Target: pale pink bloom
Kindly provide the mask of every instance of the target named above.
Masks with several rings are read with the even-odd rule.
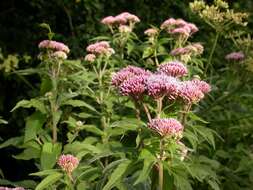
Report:
[[[207,83],[204,81],[200,80],[196,78],[197,79],[193,79],[192,82],[200,89],[203,94],[209,93],[211,90],[211,86]]]
[[[242,52],[233,52],[229,54],[227,54],[225,58],[228,60],[235,61],[242,61],[245,57],[244,53]]]
[[[180,160],[183,161],[186,157],[188,152],[188,148],[180,141],[177,142],[177,143],[180,147],[179,153],[180,155]]]
[[[91,62],[91,63],[95,61],[96,57],[94,54],[87,54],[84,59],[85,61],[90,62]]]
[[[146,77],[145,75],[141,75],[139,76],[134,76],[125,80],[122,83],[119,87],[119,90],[122,95],[126,96],[130,96],[134,98],[135,99],[140,99],[144,93],[145,91],[145,83]]]
[[[55,51],[62,51],[68,54],[70,51],[68,47],[69,46],[67,46],[64,44],[60,42],[49,40],[43,40],[43,41],[39,43],[38,47],[41,49],[51,49]]]
[[[177,48],[171,51],[170,54],[174,56],[181,55],[189,54],[190,53],[189,49],[180,47],[181,48]]]
[[[191,30],[191,34],[195,33],[199,31],[198,27],[194,24],[190,23],[187,24],[187,25],[190,29]]]
[[[150,28],[146,30],[145,29],[144,34],[146,34],[148,36],[154,36],[158,34],[158,30],[154,28]]]
[[[135,15],[131,14],[127,12],[124,12],[116,16],[116,20],[117,18],[122,21],[123,21],[124,19],[125,23],[119,23],[121,24],[125,24],[126,22],[130,22],[135,23],[140,22],[140,19]]]
[[[164,137],[164,136],[175,137],[180,137],[183,131],[183,127],[184,128],[181,123],[177,120],[173,118],[164,119],[153,119],[148,123],[148,127],[153,130],[159,134]]]
[[[53,53],[52,56],[59,59],[63,59],[63,60],[67,59],[67,54],[65,52],[61,51],[57,51]]]
[[[176,24],[176,20],[174,18],[170,18],[168,19],[162,23],[161,28],[161,29],[165,29],[169,27],[174,26]]]
[[[66,155],[61,155],[57,162],[60,167],[65,171],[67,172],[65,173],[71,174],[74,170],[75,169],[76,169],[79,163],[79,160],[75,157],[72,155],[68,154]]]
[[[168,32],[172,34],[176,34],[183,35],[187,37],[190,36],[190,29],[189,28],[185,26],[185,27],[176,28],[169,31]]]
[[[167,75],[175,77],[180,77],[185,76],[188,72],[188,71],[185,65],[182,63],[178,61],[170,61],[170,62],[162,64],[158,67],[158,72],[161,73],[165,73]]]
[[[190,81],[184,81],[180,84],[178,96],[185,102],[189,104],[192,103],[196,103],[200,101],[200,100],[204,98],[204,94],[194,82]]]
[[[91,44],[85,49],[92,54],[97,55],[107,55],[109,56],[114,53],[114,50],[112,49],[107,41],[99,41],[101,42],[97,42],[93,44]]]
[[[161,97],[166,96],[170,99],[175,99],[178,93],[179,82],[176,78],[168,76],[164,74],[151,74],[147,79],[145,83],[146,83],[146,87],[147,89],[148,95],[156,99],[160,98]]]
[[[119,32],[122,33],[128,33],[132,32],[132,30],[129,26],[125,25],[120,25],[119,28]]]
[[[128,67],[124,68],[117,72],[113,74],[111,83],[112,83],[113,86],[118,87],[120,86],[122,82],[123,82],[127,79],[135,76],[146,75],[150,75],[150,72],[144,70],[144,69],[134,66],[126,66]]]
[[[106,25],[111,25],[115,24],[116,20],[115,17],[111,16],[109,16],[104,18],[101,20],[101,24],[102,23]]]
[[[189,24],[184,20],[182,19],[176,19],[175,25],[178,27],[183,27]]]

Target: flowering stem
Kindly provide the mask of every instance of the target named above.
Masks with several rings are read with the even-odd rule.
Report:
[[[162,110],[162,105],[163,97],[162,97],[158,99],[157,100],[157,118],[160,118]]]
[[[211,64],[214,52],[217,45],[217,44],[220,34],[219,32],[216,32],[215,40],[211,50],[211,52],[209,56],[208,60],[204,73],[204,75],[206,75],[209,67]]]
[[[186,124],[187,114],[190,110],[191,109],[191,105],[193,104],[189,103],[185,105],[183,110],[182,113],[181,118],[181,122],[183,126]]]
[[[159,190],[163,190],[163,180],[164,176],[163,171],[163,160],[164,154],[163,156],[164,152],[164,149],[163,151],[164,147],[164,142],[163,138],[161,138],[160,143],[160,152],[159,163],[158,168],[159,166],[158,170],[159,168]]]
[[[144,103],[143,102],[143,107],[146,114],[148,118],[148,121],[151,121],[152,119],[148,108],[146,104]]]

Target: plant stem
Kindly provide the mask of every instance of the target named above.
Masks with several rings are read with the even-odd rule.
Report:
[[[183,111],[181,117],[181,122],[183,126],[186,124],[187,114],[189,111],[191,107],[191,104],[186,104],[183,109]]]
[[[148,121],[151,121],[152,119],[148,108],[146,104],[144,103],[143,102],[143,107],[146,114],[148,118]]]
[[[206,76],[208,69],[211,64],[214,52],[217,45],[217,44],[220,34],[219,32],[216,32],[214,44],[213,44],[210,55],[209,56],[208,61],[206,67],[205,66],[204,76]]]
[[[159,171],[159,190],[163,190],[163,180],[164,176],[163,169],[163,160],[164,154],[163,156],[164,150],[163,151],[164,147],[164,142],[163,138],[161,138],[160,143],[160,152],[159,165],[159,169],[158,167]]]
[[[157,118],[159,119],[161,115],[162,109],[162,105],[163,97],[162,97],[158,99],[157,100]]]

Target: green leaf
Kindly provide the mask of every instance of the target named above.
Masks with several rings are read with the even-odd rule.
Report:
[[[93,133],[97,135],[101,135],[100,136],[104,135],[104,132],[97,127],[98,126],[92,125],[82,125],[80,129],[83,129],[89,132]]]
[[[216,182],[211,180],[207,180],[208,184],[210,185],[213,190],[220,190],[218,183],[216,183]]]
[[[46,114],[47,112],[46,108],[44,104],[41,100],[36,99],[33,99],[29,100],[23,100],[19,101],[16,105],[11,111],[11,112],[17,109],[18,108],[22,107],[25,108],[30,108],[32,107],[38,110],[42,113]]]
[[[58,170],[56,169],[49,169],[51,170],[46,170],[42,171],[29,174],[29,175],[36,176],[45,176],[53,174],[58,172]]]
[[[23,143],[23,139],[25,138],[22,137],[15,137],[11,138],[7,140],[1,144],[0,145],[0,149],[3,148],[10,146],[17,146],[22,144]]]
[[[0,124],[7,124],[9,123],[5,120],[0,118]]]
[[[135,182],[134,185],[138,185],[136,184],[143,182],[148,179],[150,173],[153,167],[156,162],[156,158],[151,152],[146,149],[144,149],[141,151],[140,158],[142,160],[144,160],[143,165],[143,167],[139,175],[139,176]]]
[[[36,190],[41,190],[46,189],[51,185],[52,185],[60,179],[62,178],[63,174],[61,173],[57,173],[59,172],[52,174],[48,176],[39,183],[35,189]]]
[[[188,115],[191,119],[195,121],[199,121],[203,123],[207,124],[208,122],[204,120],[192,112],[189,112]]]
[[[148,47],[144,49],[143,53],[142,58],[146,58],[152,55],[154,51],[153,48],[149,47]]]
[[[12,157],[16,158],[14,159],[27,160],[38,158],[40,157],[40,150],[36,148],[30,147],[28,148],[27,148],[21,153]]]
[[[61,153],[61,144],[59,143],[54,144],[50,143],[45,143],[43,146],[40,159],[41,161],[41,166],[43,170],[52,169],[55,164],[58,158]]]
[[[83,101],[79,100],[68,100],[64,102],[63,101],[62,105],[70,105],[74,107],[85,107],[90,110],[99,114],[99,112],[92,106]]]
[[[35,139],[37,136],[38,130],[39,132],[42,128],[42,127],[46,120],[46,116],[40,112],[36,112],[27,118],[26,123],[25,129],[24,142],[25,143],[30,140]]]
[[[118,165],[118,166],[113,172],[110,177],[109,181],[107,183],[103,188],[103,190],[111,190],[114,186],[115,188],[116,183],[118,183],[122,178],[127,170],[127,169],[131,162],[130,160],[126,160],[126,161]]]
[[[214,150],[215,148],[215,142],[214,137],[213,133],[214,134],[213,130],[210,129],[199,125],[196,125],[192,127],[194,131],[200,134],[200,136],[202,136],[209,144],[213,146]]]

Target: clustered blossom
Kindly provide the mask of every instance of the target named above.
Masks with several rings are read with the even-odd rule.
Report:
[[[192,80],[192,83],[197,86],[202,93],[205,94],[209,93],[211,90],[211,88],[209,84],[204,81],[200,80],[196,78]]]
[[[181,123],[177,120],[172,118],[168,118],[164,119],[153,119],[148,123],[148,127],[153,130],[159,134],[164,137],[164,136],[175,137],[180,137],[183,131],[183,127],[184,128]]]
[[[102,23],[109,26],[113,26],[117,25],[117,26],[121,25],[134,24],[140,22],[140,19],[135,15],[131,14],[127,12],[124,12],[116,16],[109,16],[102,19],[101,22]]]
[[[204,94],[200,89],[194,82],[190,81],[184,81],[183,83],[182,81],[179,90],[179,96],[182,100],[188,104],[195,103],[199,102],[203,97],[204,99]]]
[[[171,51],[170,54],[174,56],[183,55],[189,54],[189,55],[193,54],[194,55],[198,55],[202,54],[204,50],[203,46],[199,43],[194,43],[189,45],[188,45],[184,47],[177,48]]]
[[[123,82],[129,78],[136,76],[147,75],[151,74],[150,73],[150,72],[144,70],[144,69],[134,66],[126,66],[128,67],[124,68],[117,72],[113,74],[111,83],[112,83],[113,86],[118,87],[123,83],[121,82]]]
[[[170,99],[175,99],[177,95],[179,82],[176,78],[168,76],[164,74],[153,74],[149,76],[146,81],[147,94],[155,99],[157,99],[161,97],[166,96]]]
[[[242,52],[233,52],[231,53],[226,55],[225,57],[227,60],[234,61],[242,61],[245,57],[244,53]]]
[[[150,37],[155,36],[157,35],[159,31],[157,29],[153,28],[150,28],[146,30],[145,29],[144,34]]]
[[[94,55],[93,57],[96,56],[105,55],[110,56],[116,52],[111,48],[109,43],[106,41],[99,41],[101,42],[97,42],[93,44],[90,44],[86,49],[88,52]],[[90,58],[92,57],[90,54],[88,58]],[[93,59],[89,59],[91,60]]]
[[[130,78],[129,78],[122,83],[119,87],[120,92],[121,94],[126,96],[130,96],[136,99],[140,99],[145,91],[145,83],[146,77],[145,75],[142,75],[138,76],[134,76]]]
[[[96,57],[94,54],[87,54],[84,59],[86,61],[91,63],[95,61]]]
[[[53,53],[52,56],[53,57],[60,59],[67,59],[67,54],[65,52],[61,51],[57,51]]]
[[[173,34],[177,34],[182,35],[188,37],[192,35],[193,34],[198,31],[198,29],[196,25],[191,23],[189,23],[183,20],[184,19],[178,19],[170,18],[168,19],[162,23],[161,28],[162,29],[167,31],[168,33]]]
[[[180,77],[185,76],[188,72],[188,71],[185,65],[182,63],[178,61],[171,61],[167,63],[165,63],[160,65],[157,70],[158,70],[159,73],[165,73],[167,75],[175,77]]]
[[[74,169],[76,169],[79,163],[79,160],[75,157],[72,155],[68,154],[66,155],[61,155],[57,162],[60,167],[65,171],[66,171],[66,173],[70,174],[72,173]]]
[[[50,49],[55,51],[59,51],[63,52],[67,54],[70,52],[69,47],[64,44],[63,43],[51,40],[43,40],[43,41],[39,43],[38,47],[41,49]]]

